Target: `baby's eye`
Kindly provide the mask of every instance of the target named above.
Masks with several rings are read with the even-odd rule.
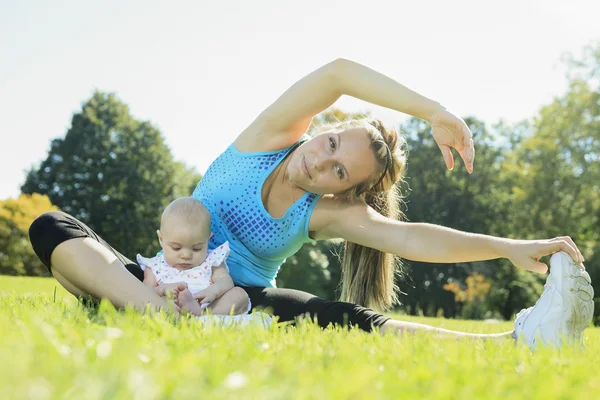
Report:
[[[197,248],[192,250],[195,252],[199,252],[202,251],[202,248]]]
[[[343,179],[344,177],[344,172],[342,168],[338,165],[337,167],[336,165],[336,172],[339,178],[339,179]]]
[[[181,248],[173,247],[171,248],[175,251],[179,251],[180,249]]]
[[[334,150],[335,150],[335,149],[337,145],[335,141],[331,136],[329,139],[329,144],[331,149]]]

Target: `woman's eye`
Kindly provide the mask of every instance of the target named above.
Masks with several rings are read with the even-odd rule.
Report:
[[[343,169],[339,166],[336,166],[336,172],[339,178],[339,179],[343,179],[344,177],[344,173]]]
[[[329,139],[330,148],[333,150],[335,150],[336,146],[336,144],[335,140],[331,137]]]

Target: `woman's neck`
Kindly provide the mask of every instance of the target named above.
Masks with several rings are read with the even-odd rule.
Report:
[[[290,179],[287,170],[290,160],[291,153],[277,166],[266,180],[262,190],[262,198],[264,207],[270,215],[276,218],[283,216],[286,212],[305,192],[304,190],[294,184]]]

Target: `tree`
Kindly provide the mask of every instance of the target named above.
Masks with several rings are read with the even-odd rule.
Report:
[[[509,222],[512,233],[523,238],[548,238],[564,235],[570,235],[582,251],[596,293],[600,293],[600,197],[600,42],[585,49],[583,60],[576,60],[569,55],[569,89],[565,94],[554,99],[552,103],[544,106],[531,124],[529,131],[506,160],[505,167],[509,172],[505,176],[505,187],[510,188],[510,201],[513,205]],[[600,310],[596,307],[596,318],[600,317]]]
[[[486,310],[485,302],[491,287],[491,281],[478,272],[472,272],[465,280],[465,284],[463,285],[456,281],[453,281],[443,285],[443,289],[454,293],[456,302],[463,304],[460,315],[462,318],[475,319],[482,319]]]
[[[34,194],[32,195],[20,195],[18,199],[11,199],[0,201],[0,274],[13,275],[45,275],[49,273],[34,252],[29,241],[28,234],[29,227],[35,218],[45,212],[59,209],[52,205],[48,197],[44,195]]]
[[[287,259],[281,268],[277,278],[277,283],[279,287],[283,287],[306,291],[324,299],[333,300],[339,295],[336,291],[340,281],[340,265],[337,253],[341,248],[341,242],[337,241],[315,241],[304,245],[301,250],[291,257]]]
[[[137,252],[148,254],[156,251],[158,246],[155,234],[163,208],[177,196],[188,195],[193,184],[197,183],[199,175],[184,165],[175,161],[159,130],[149,122],[136,120],[130,115],[127,105],[117,99],[114,94],[96,92],[72,118],[72,125],[64,137],[53,140],[47,157],[38,168],[31,169],[22,188],[23,193],[38,193],[47,194],[53,203],[87,224],[116,248],[131,256]]]

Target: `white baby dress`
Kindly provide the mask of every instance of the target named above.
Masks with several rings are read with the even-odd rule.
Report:
[[[228,270],[225,260],[230,253],[229,243],[225,242],[220,246],[211,251],[207,256],[204,262],[198,266],[185,270],[179,270],[166,263],[162,252],[157,256],[150,258],[146,258],[138,254],[136,258],[138,263],[143,270],[149,267],[154,274],[159,285],[160,284],[183,282],[187,283],[189,291],[194,294],[212,285],[212,268],[217,267],[223,264]]]
[[[230,252],[229,243],[225,242],[220,246],[216,248],[207,255],[206,259],[201,265],[185,270],[179,270],[169,265],[165,262],[163,253],[151,258],[146,258],[138,254],[136,258],[138,263],[143,270],[150,267],[156,278],[158,284],[169,283],[183,282],[187,283],[189,290],[193,293],[200,291],[213,284],[212,279],[212,268],[222,265],[229,271],[225,261]],[[270,315],[260,312],[256,312],[248,314],[251,308],[251,304],[249,300],[246,313],[235,315],[211,315],[196,317],[199,322],[221,326],[245,326],[253,324],[267,328],[270,326],[272,321]],[[210,304],[201,304],[202,309]]]

